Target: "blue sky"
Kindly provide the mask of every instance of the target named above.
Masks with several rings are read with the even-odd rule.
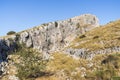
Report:
[[[120,0],[0,0],[0,36],[6,35],[7,32],[12,30],[17,32],[20,31],[33,27],[40,24],[54,21],[58,20],[62,20],[76,16],[78,16],[82,14],[88,13],[96,15],[99,18],[100,24],[104,24],[110,22],[108,21],[113,21],[117,19],[120,19]]]

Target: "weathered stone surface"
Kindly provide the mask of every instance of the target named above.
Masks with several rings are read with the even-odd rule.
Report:
[[[81,27],[83,27],[80,29],[84,32],[88,31],[94,28],[99,26],[99,22],[98,17],[97,19],[95,15],[88,14],[84,14],[84,15],[74,17],[73,19],[72,17],[73,22],[74,20],[76,24],[77,24]]]
[[[65,49],[64,53],[68,54],[76,58],[85,58],[87,53],[87,50],[83,48],[84,49],[76,49],[70,48],[66,50]]]
[[[101,50],[103,49],[92,51],[90,51],[87,49],[82,48],[84,49],[75,49],[71,48],[64,50],[64,53],[69,54],[74,57],[77,58],[81,58],[92,59],[95,55],[100,54],[106,54],[113,53],[120,52],[120,47],[119,46],[108,48]]]
[[[6,38],[0,39],[0,63],[3,62],[7,61],[7,56],[9,52],[13,51],[17,48],[17,44],[15,43],[20,42],[22,44],[23,42],[26,46],[27,47],[31,47],[37,49],[44,54],[44,56],[46,59],[50,57],[49,56],[48,54],[52,52],[62,50],[62,49],[70,44],[72,40],[73,40],[79,35],[85,33],[85,32],[94,28],[98,26],[99,24],[97,17],[93,15],[89,14],[85,14],[85,15],[78,16],[73,18],[62,21],[51,22],[46,24],[43,24],[34,28],[18,33],[20,35],[13,35],[8,37],[8,35]],[[82,49],[74,53],[76,56],[81,55],[83,55],[83,53]],[[2,71],[1,69],[0,67],[0,71]],[[77,54],[78,53],[80,54]]]
[[[7,71],[6,70],[8,64],[7,63],[7,57],[10,52],[15,50],[15,48],[17,48],[16,42],[13,40],[12,41],[12,37],[11,39],[0,39],[0,76],[2,74],[6,74]]]
[[[0,67],[0,76],[2,74],[6,74],[7,72],[6,68],[7,68],[8,65],[7,62],[1,62]]]
[[[53,22],[46,24],[44,24],[35,28],[28,30],[25,31],[20,34],[20,42],[25,43],[27,47],[32,47],[41,51],[42,52],[44,52],[49,53],[54,51],[58,51],[65,47],[65,46],[69,45],[70,42],[74,39],[80,34],[82,34],[89,30],[90,30],[98,26],[99,25],[97,17],[93,15],[89,14],[85,14],[85,15],[78,16],[73,18],[62,21]]]
[[[11,75],[11,77],[10,75],[8,79],[11,80],[21,80],[19,78],[14,75]]]

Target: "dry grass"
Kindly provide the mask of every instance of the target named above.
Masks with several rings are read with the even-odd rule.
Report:
[[[120,76],[119,71],[120,73],[120,61],[119,63],[120,57],[120,53],[112,53],[108,55],[109,54],[103,55],[105,54],[100,54],[96,56],[90,61],[83,59],[76,60],[69,56],[65,54],[61,53],[56,53],[52,54],[53,58],[48,62],[47,67],[47,71],[55,73],[53,75],[49,76],[45,76],[35,79],[38,80],[64,80],[68,79],[75,80],[101,80],[99,79],[105,80],[109,80],[113,78],[114,77],[118,77]],[[81,75],[86,74],[83,76]]]
[[[87,36],[83,38],[80,37],[81,35],[77,38],[70,44],[72,45],[68,47],[79,48],[86,48],[92,50],[103,49],[108,47],[119,46],[120,46],[120,20],[117,21],[113,22],[108,24],[101,27],[98,27],[92,30],[87,32],[83,35]],[[77,46],[76,44],[77,42]]]
[[[66,54],[60,53],[56,53],[52,54],[52,55],[54,59],[50,61],[49,60],[48,66],[49,64],[49,68],[50,66],[52,70],[55,71],[65,69],[63,70],[72,71],[76,68],[74,67],[79,67],[80,62],[78,61],[80,60],[76,60]]]
[[[62,53],[53,53],[51,56],[54,58],[52,59],[48,62],[47,69],[49,72],[54,72],[54,75],[56,75],[57,80],[60,80],[58,79],[62,80],[66,80],[68,78],[76,80],[81,79],[85,79],[81,77],[81,71],[80,73],[79,68],[83,66],[84,67],[86,67],[87,61],[83,59],[77,60],[66,54]]]
[[[120,76],[119,72],[120,74],[120,61],[119,63],[120,59],[120,53],[112,53],[108,55],[109,54],[104,55],[106,54],[100,54],[95,56],[92,60],[78,59],[77,60],[66,54],[58,52],[51,54],[51,58],[46,65],[46,69],[45,71],[53,74],[49,75],[44,75],[35,79],[33,79],[34,80],[64,80],[68,79],[75,80],[101,80],[99,79],[105,80],[109,80],[113,77],[118,77]],[[14,55],[15,56],[11,56],[14,57],[18,58],[16,56],[20,57],[18,55]],[[30,79],[27,80],[32,80],[32,79],[28,78]],[[84,74],[86,75],[83,75]]]

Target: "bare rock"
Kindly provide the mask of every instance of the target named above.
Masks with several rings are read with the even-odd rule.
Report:
[[[87,14],[79,16],[76,17],[61,21],[52,22],[45,24],[43,24],[34,28],[20,32],[19,35],[20,36],[15,35],[9,36],[10,37],[0,39],[0,65],[1,63],[2,62],[7,61],[7,57],[10,52],[15,50],[17,47],[17,42],[20,42],[22,45],[23,43],[27,46],[25,47],[31,47],[37,49],[44,54],[44,57],[48,59],[49,57],[49,53],[62,50],[64,47],[68,46],[71,42],[72,41],[81,34],[85,33],[85,32],[90,30],[94,28],[99,26],[98,18],[95,16],[90,14]],[[85,52],[81,49],[82,50],[75,50],[75,55],[83,55],[84,53]],[[0,66],[0,70],[1,72],[1,68]]]
[[[27,47],[32,47],[39,50],[39,51],[48,53],[61,50],[62,49],[70,44],[72,40],[73,40],[79,35],[85,33],[85,32],[90,30],[94,28],[99,26],[98,18],[95,16],[90,14],[87,14],[79,16],[73,18],[62,21],[50,22],[52,23],[45,24],[38,26],[35,28],[21,32],[20,37],[20,42],[25,43]]]

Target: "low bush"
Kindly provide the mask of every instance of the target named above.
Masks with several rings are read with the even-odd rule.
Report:
[[[95,39],[99,38],[99,36],[94,36],[93,39]]]
[[[41,55],[40,57],[40,53],[32,49],[28,49],[22,46],[21,46],[15,54],[16,55],[20,55],[21,59],[22,59],[20,64],[16,64],[17,68],[18,68],[18,72],[16,76],[17,76],[21,79],[20,80],[32,79],[33,77],[33,79],[37,77],[45,75],[45,72],[44,72],[46,64],[47,61],[44,60],[43,62],[42,57]]]
[[[84,35],[82,35],[78,38],[85,38],[87,36]]]
[[[12,35],[16,33],[15,31],[10,31],[6,34],[8,35]]]

